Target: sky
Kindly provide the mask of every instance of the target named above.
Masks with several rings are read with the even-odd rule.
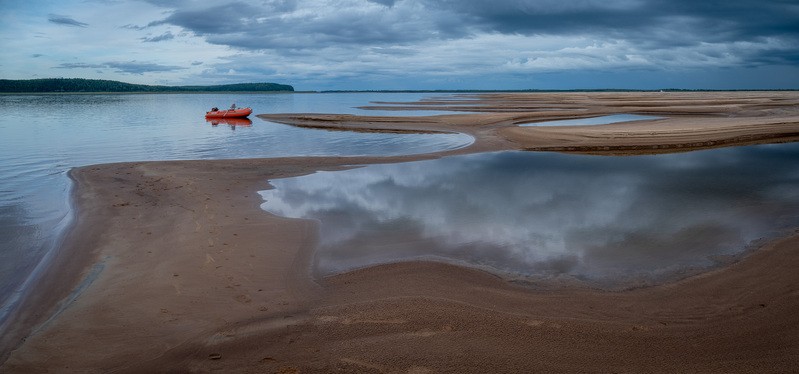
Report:
[[[293,85],[298,90],[538,89],[664,89],[799,89],[799,0],[271,0],[251,1],[171,0],[0,0],[0,79],[25,79],[54,77],[108,79],[142,84],[195,85],[253,82],[273,82]]]

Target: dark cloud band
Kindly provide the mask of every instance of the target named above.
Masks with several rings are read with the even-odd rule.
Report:
[[[48,16],[48,21],[55,24],[67,26],[78,27],[87,27],[88,25],[87,23],[81,22],[67,16],[52,14]]]

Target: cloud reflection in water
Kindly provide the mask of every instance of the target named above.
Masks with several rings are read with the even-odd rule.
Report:
[[[793,144],[735,148],[656,156],[606,157],[520,152],[507,152],[451,157],[438,160],[375,166],[270,181],[277,188],[263,192],[263,210],[282,216],[319,220],[321,241],[316,257],[316,273],[324,275],[379,263],[420,258],[439,257],[526,275],[543,276],[564,274],[600,282],[666,274],[690,266],[712,266],[714,256],[739,253],[753,241],[799,225],[799,147]]]

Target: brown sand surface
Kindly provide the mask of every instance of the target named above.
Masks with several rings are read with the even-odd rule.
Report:
[[[722,146],[742,145],[799,140],[799,95],[795,92],[651,92],[622,94],[616,93],[501,94],[467,95],[461,100],[432,100],[416,103],[368,106],[373,109],[469,111],[478,113],[411,117],[362,116],[325,114],[280,114],[258,115],[263,119],[298,126],[331,129],[346,129],[360,131],[430,131],[467,133],[477,137],[477,146],[490,148],[601,153],[655,153],[683,151]],[[657,120],[601,125],[544,127],[522,127],[517,124],[577,118],[597,117],[612,114],[636,114],[662,116]]]
[[[431,155],[382,158],[288,158],[280,159],[128,163],[91,166],[73,170],[77,219],[47,274],[23,304],[17,317],[0,338],[3,361],[0,372],[416,372],[799,372],[799,233],[769,243],[729,266],[667,284],[621,291],[600,290],[586,284],[545,280],[522,283],[480,270],[434,262],[412,262],[381,265],[321,279],[312,279],[310,265],[317,238],[315,222],[277,217],[261,211],[258,190],[268,188],[267,180],[360,164],[405,161],[460,153],[507,149],[561,149],[588,152],[659,152],[733,144],[795,140],[799,119],[796,93],[750,93],[500,94],[463,99],[471,105],[491,108],[491,113],[432,116],[419,119],[328,115],[273,115],[268,118],[303,125],[370,131],[461,131],[477,137],[474,145],[463,150]],[[516,128],[513,124],[536,119],[562,119],[586,114],[633,113],[629,108],[648,108],[670,119],[627,124],[564,128]],[[454,100],[413,104],[440,108]]]

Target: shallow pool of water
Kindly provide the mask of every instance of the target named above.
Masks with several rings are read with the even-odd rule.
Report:
[[[315,256],[315,273],[322,276],[376,264],[423,258],[444,259],[527,276],[568,276],[610,285],[632,280],[651,281],[689,268],[714,266],[721,256],[739,254],[758,239],[781,235],[784,230],[799,226],[799,143],[723,149],[668,155],[625,157],[609,157],[522,152],[507,152],[450,157],[438,160],[366,167],[269,181],[276,188],[262,192],[264,210],[281,216],[319,220],[320,244]]]
[[[616,123],[637,121],[661,119],[663,117],[628,114],[613,114],[615,115],[610,115],[595,117],[576,119],[549,121],[520,124],[520,125],[525,127],[532,126],[572,126],[595,125],[599,125]]]

